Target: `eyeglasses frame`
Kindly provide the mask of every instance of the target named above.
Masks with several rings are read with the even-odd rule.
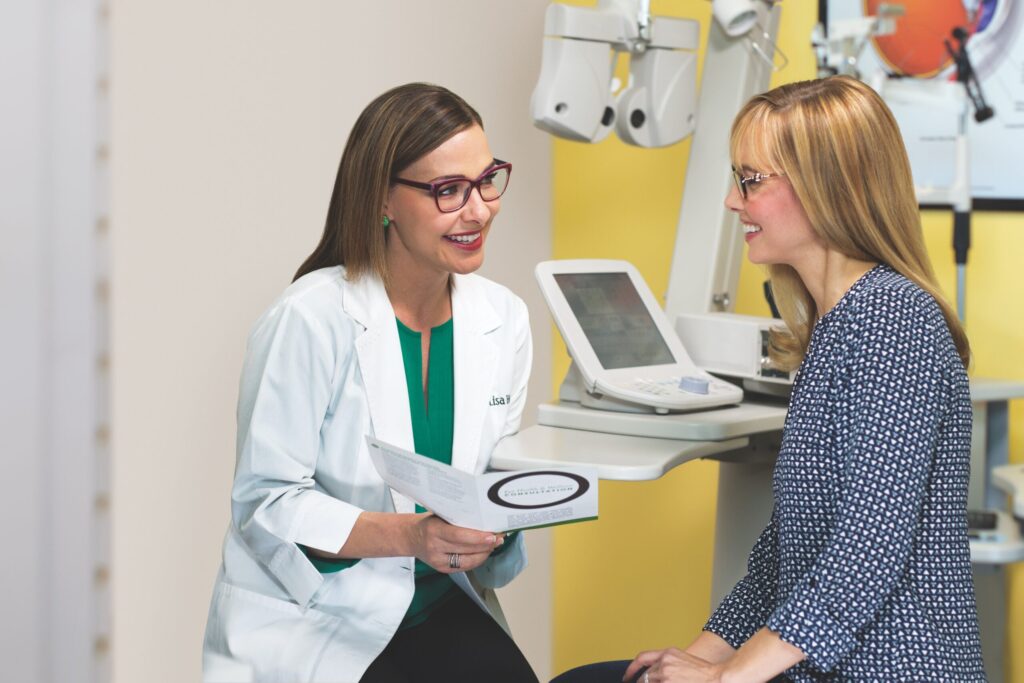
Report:
[[[768,178],[785,176],[787,174],[781,173],[767,173],[755,172],[749,176],[742,176],[739,171],[733,166],[731,169],[734,181],[739,192],[742,198],[746,200],[749,196],[747,187],[747,183],[757,184]]]
[[[476,189],[482,200],[486,202],[491,202],[501,198],[507,189],[511,177],[512,163],[495,158],[494,163],[485,170],[474,180],[464,177],[457,177],[449,178],[436,182],[427,183],[405,179],[395,176],[391,177],[391,182],[415,188],[429,191],[432,195],[439,211],[443,213],[453,213],[462,209],[468,202],[473,190]],[[458,207],[446,210],[441,208],[439,194],[440,189],[449,184],[466,181],[470,183],[469,190],[464,194],[462,203]],[[506,184],[499,195],[491,199],[484,198],[480,188],[482,181],[488,176],[501,169],[506,169],[508,173]]]

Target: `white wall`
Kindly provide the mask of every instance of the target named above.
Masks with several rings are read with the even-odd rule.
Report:
[[[4,616],[0,630],[0,651],[12,675],[22,680],[40,681],[44,670],[40,648],[47,618],[35,605],[45,590],[45,550],[37,540],[47,532],[42,500],[45,492],[46,462],[38,456],[44,451],[41,406],[44,400],[45,274],[38,267],[44,261],[43,224],[43,166],[39,150],[42,145],[44,112],[42,42],[44,6],[5,5],[0,16],[0,79],[7,93],[15,94],[22,105],[6,114],[2,138],[4,153],[0,155],[0,184],[19,191],[0,191],[0,213],[3,222],[0,237],[0,313],[4,321],[0,341],[0,428],[2,432],[0,462],[6,472],[17,472],[18,485],[0,499],[0,512],[5,520],[20,520],[20,524],[5,522],[0,540],[7,549],[21,548],[21,562],[4,561],[0,576],[4,586]]]
[[[235,396],[245,337],[252,322],[288,282],[321,233],[336,168],[348,130],[362,107],[386,88],[412,80],[435,81],[460,93],[482,113],[493,153],[514,162],[513,181],[488,245],[486,274],[512,287],[531,307],[537,356],[531,390],[534,404],[549,395],[549,321],[532,281],[532,265],[550,255],[549,140],[529,124],[528,101],[538,71],[545,0],[324,1],[182,0],[171,2],[114,0],[111,12],[111,73],[113,297],[112,301],[114,681],[198,681],[202,631],[229,510],[229,489],[234,463]],[[542,678],[547,677],[550,655],[549,590],[545,535],[532,535],[534,574],[504,597],[515,633]]]
[[[102,679],[105,671],[104,550],[105,513],[98,504],[107,485],[100,434],[106,410],[102,385],[102,236],[97,228],[103,170],[100,77],[102,56],[98,46],[101,20],[94,2],[61,2],[57,0],[17,0],[0,4],[0,78],[4,112],[0,129],[0,298],[0,460],[6,486],[0,502],[0,540],[5,553],[0,574],[3,598],[0,620],[0,666],[5,680],[34,682],[74,680],[89,683]]]

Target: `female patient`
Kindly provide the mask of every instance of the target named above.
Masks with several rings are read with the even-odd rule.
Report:
[[[746,103],[732,127],[731,149],[736,184],[725,202],[742,222],[751,262],[768,265],[775,298],[789,330],[773,336],[773,357],[782,367],[798,369],[774,474],[772,518],[751,552],[747,574],[712,614],[701,635],[686,648],[642,652],[631,662],[597,664],[564,674],[557,681],[858,681],[984,681],[967,536],[966,509],[972,416],[966,371],[970,351],[963,329],[939,291],[925,251],[910,168],[896,122],[879,96],[865,84],[845,76],[781,86]]]

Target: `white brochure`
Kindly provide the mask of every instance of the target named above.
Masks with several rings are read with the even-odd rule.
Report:
[[[367,436],[370,456],[377,471],[388,485],[453,525],[485,531],[500,532],[548,526],[598,518],[598,484],[596,467],[553,468],[538,470],[498,471],[475,475]]]

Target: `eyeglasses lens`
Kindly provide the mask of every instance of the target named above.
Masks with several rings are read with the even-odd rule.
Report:
[[[747,198],[747,192],[745,180],[737,170],[733,169],[732,174],[737,188],[742,198],[745,199]]]
[[[451,181],[437,187],[436,196],[438,208],[443,212],[451,212],[459,210],[468,202],[470,193],[475,185],[478,189],[481,197],[484,201],[492,201],[498,199],[504,192],[508,184],[509,168],[498,168],[482,176],[475,182],[463,179]]]
[[[487,174],[478,181],[478,185],[481,196],[485,201],[492,201],[500,197],[504,192],[507,186],[509,177],[509,168],[498,168]]]
[[[472,188],[471,182],[467,180],[455,180],[436,187],[436,199],[438,207],[442,212],[451,212],[459,209],[468,201],[468,195]]]

